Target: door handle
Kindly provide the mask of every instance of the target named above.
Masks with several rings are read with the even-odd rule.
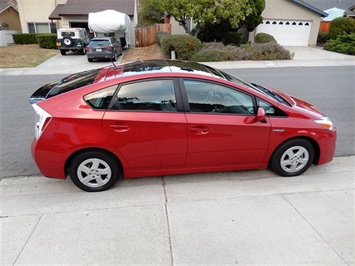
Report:
[[[111,128],[117,132],[124,133],[122,132],[126,132],[130,130],[130,127],[128,125],[122,124],[114,124],[109,126],[111,127]]]
[[[196,127],[191,127],[190,130],[194,132],[197,135],[205,135],[209,133],[209,129],[207,127],[201,126],[194,126]]]

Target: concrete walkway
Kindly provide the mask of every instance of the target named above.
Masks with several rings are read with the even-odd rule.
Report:
[[[296,265],[355,265],[354,242],[354,157],[341,157],[326,165],[312,168],[301,176],[289,178],[280,177],[266,170],[188,175],[124,180],[108,191],[100,193],[86,193],[76,188],[70,180],[47,179],[42,176],[7,178],[0,181],[1,193],[2,265],[33,264],[39,265],[52,264],[99,264],[150,264],[173,265],[185,264]]]

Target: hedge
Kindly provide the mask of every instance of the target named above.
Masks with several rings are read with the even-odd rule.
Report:
[[[167,57],[170,57],[171,51],[175,51],[176,59],[185,60],[190,60],[193,55],[200,49],[202,45],[201,41],[197,38],[189,35],[169,35],[171,36],[166,36],[162,37],[160,41],[161,47],[163,51]]]

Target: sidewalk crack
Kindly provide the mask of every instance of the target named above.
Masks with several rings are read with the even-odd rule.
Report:
[[[164,192],[164,205],[166,218],[168,233],[169,246],[170,254],[170,258],[171,266],[175,265],[174,264],[174,260],[172,244],[171,233],[169,218],[168,209],[168,201],[166,187],[166,183],[163,175],[161,178],[163,190]]]

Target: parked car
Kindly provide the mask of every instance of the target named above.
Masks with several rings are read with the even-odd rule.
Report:
[[[62,55],[66,55],[67,52],[72,51],[78,51],[85,56],[86,52],[86,48],[90,41],[89,35],[88,34],[85,28],[70,28],[68,29],[58,29],[57,32],[57,38],[56,45],[58,50],[59,48]]]
[[[85,71],[68,76],[57,83],[45,85],[36,91],[30,98],[36,114],[35,135],[31,148],[33,157],[43,176],[65,179],[69,175],[76,186],[86,191],[102,191],[110,188],[121,178],[168,175],[188,173],[267,168],[268,167],[281,176],[294,176],[302,174],[313,164],[318,165],[332,161],[336,144],[336,129],[331,120],[318,111],[311,104],[282,92],[259,85],[243,81],[227,73],[198,63],[169,60],[139,61]]]
[[[113,37],[94,37],[90,42],[87,48],[87,58],[89,62],[93,62],[94,59],[107,59],[115,61],[117,61],[118,57],[118,56],[122,54],[122,49],[120,41]]]

